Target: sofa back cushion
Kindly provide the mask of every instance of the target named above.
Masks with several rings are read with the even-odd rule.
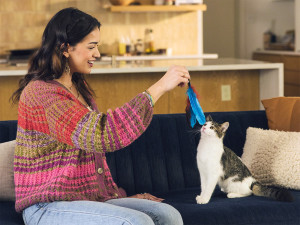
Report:
[[[169,115],[165,114],[163,115],[154,115],[153,119],[149,127],[141,137],[129,146],[121,150],[107,154],[107,161],[112,173],[113,178],[117,184],[125,189],[128,195],[145,192],[156,193],[161,193],[169,191],[192,187],[199,187],[200,183],[199,174],[196,161],[197,147],[200,137],[200,125],[191,130],[186,120],[185,114],[175,114]],[[249,126],[267,129],[267,121],[265,111],[252,111],[250,112],[223,112],[205,113],[206,115],[210,114],[214,120],[220,123],[228,121],[230,125],[224,140],[225,145],[235,151],[237,155],[241,156],[246,137],[246,130]]]
[[[273,130],[286,131],[293,131],[300,132],[300,97],[275,97],[277,98],[266,99],[262,100],[262,104],[263,104],[265,108],[268,121],[269,128]]]
[[[13,120],[9,121],[0,121],[0,143],[10,141],[15,139],[16,138],[17,124],[17,120]]]
[[[185,114],[163,114],[159,115],[154,115],[152,122],[144,134],[137,140],[129,146],[121,150],[107,154],[107,162],[111,170],[112,176],[117,184],[125,189],[128,195],[145,192],[155,193],[192,187],[199,187],[200,183],[200,178],[196,162],[197,147],[200,136],[200,126],[195,126],[192,130],[188,125]],[[239,156],[241,156],[246,137],[246,130],[249,126],[267,129],[268,127],[265,111],[245,111],[243,112],[221,112],[205,113],[206,117],[209,113],[215,121],[222,123],[226,121],[230,123],[227,133],[224,139],[224,144],[235,152]],[[4,121],[0,123],[0,143],[12,140],[16,138],[17,121]]]

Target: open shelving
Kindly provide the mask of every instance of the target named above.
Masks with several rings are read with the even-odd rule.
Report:
[[[190,5],[144,5],[140,5],[120,6],[111,6],[110,9],[111,12],[180,12],[199,11],[206,11],[207,7],[205,4],[194,4]]]

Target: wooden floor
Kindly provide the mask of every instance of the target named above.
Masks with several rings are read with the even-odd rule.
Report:
[[[259,70],[242,70],[240,71],[231,71],[191,72],[191,82],[199,94],[200,98],[200,103],[204,112],[225,111],[254,110],[259,109]],[[106,74],[108,75],[98,74],[88,75],[87,80],[95,91],[97,96],[96,101],[100,110],[104,112],[109,108],[113,109],[124,104],[135,96],[146,89],[158,80],[164,73],[135,73],[133,74]],[[15,77],[0,77],[0,120],[12,120],[17,119],[17,107],[10,104],[9,99],[13,91],[17,89],[18,82],[21,77]],[[184,113],[186,104],[186,88],[178,87],[162,96],[156,104],[153,112],[157,114],[176,113]],[[231,101],[221,101],[221,85],[231,85]]]

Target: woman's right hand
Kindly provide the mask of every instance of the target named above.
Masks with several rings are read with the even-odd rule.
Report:
[[[154,102],[155,102],[165,93],[173,89],[178,86],[182,87],[188,84],[190,77],[188,70],[185,67],[181,66],[171,66],[162,78],[157,82],[149,88],[147,89],[148,91],[152,96]]]
[[[128,197],[129,198],[134,198],[145,199],[154,201],[159,202],[161,202],[165,199],[159,198],[148,193],[144,193],[142,194],[138,194]]]

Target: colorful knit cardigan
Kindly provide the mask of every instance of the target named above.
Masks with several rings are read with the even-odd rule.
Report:
[[[19,104],[18,125],[14,163],[14,172],[16,199],[16,209],[19,213],[24,209],[38,202],[67,201],[80,200],[103,201],[113,198],[125,197],[126,195],[114,182],[106,162],[105,153],[120,149],[130,144],[142,134],[151,122],[153,111],[148,99],[144,94],[140,94],[123,106],[114,110],[108,110],[107,114],[97,112],[94,105],[92,112],[82,104],[65,88],[57,82],[33,81],[25,87],[20,98]]]

